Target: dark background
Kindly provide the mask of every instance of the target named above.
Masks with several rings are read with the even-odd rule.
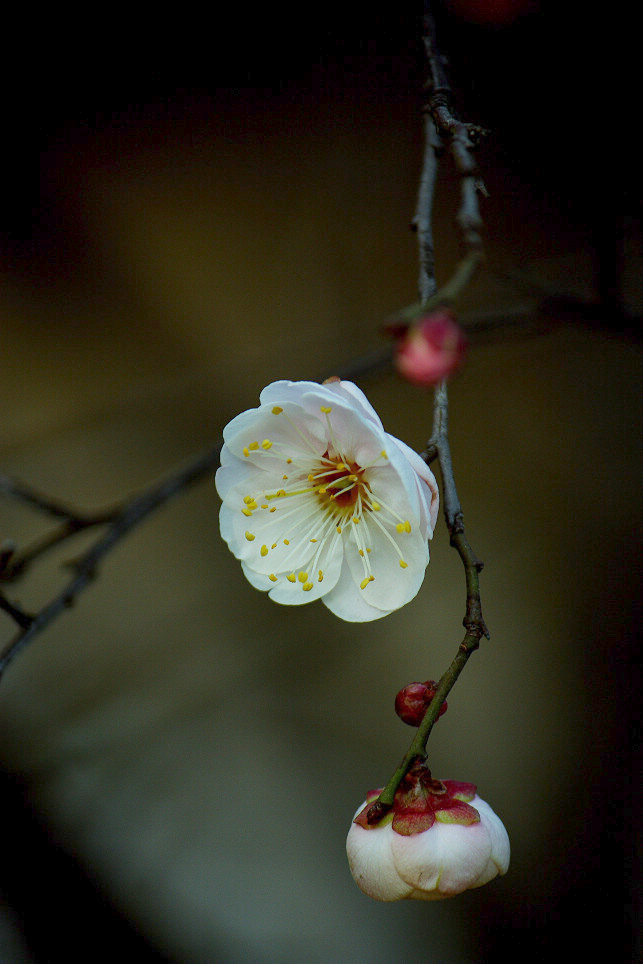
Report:
[[[31,18],[14,11],[5,33],[5,194],[0,214],[3,272],[17,285],[37,291],[42,305],[54,291],[75,286],[98,302],[109,286],[109,273],[96,275],[95,252],[74,181],[144,150],[151,156],[169,141],[203,160],[219,135],[243,147],[247,129],[255,131],[247,167],[275,164],[272,152],[262,155],[261,143],[298,135],[285,131],[294,116],[302,132],[314,131],[322,104],[327,131],[334,104],[344,131],[352,114],[385,124],[386,115],[417,117],[423,76],[417,7],[408,3],[382,13],[379,5],[331,3],[286,14],[273,6],[253,4],[209,12],[188,5],[163,15],[158,8],[103,9],[95,20],[55,9]],[[629,29],[604,10],[591,15],[583,4],[468,4],[436,4],[440,44],[449,56],[457,103],[466,118],[490,130],[479,157],[493,196],[486,216],[490,253],[501,264],[506,233],[521,238],[524,252],[539,255],[552,247],[585,253],[579,270],[558,275],[585,299],[602,298],[607,310],[585,316],[585,329],[611,331],[608,386],[618,380],[621,346],[629,353],[636,307],[621,280],[632,254],[638,257],[638,203],[628,117],[630,88],[617,63],[626,62],[624,38]],[[571,607],[577,617],[585,716],[577,708],[570,713],[584,757],[578,764],[578,789],[561,800],[582,800],[573,827],[562,832],[567,858],[558,858],[549,901],[542,883],[533,902],[524,884],[513,893],[508,876],[504,902],[481,896],[475,907],[475,958],[427,948],[427,961],[539,960],[573,938],[576,953],[589,953],[609,934],[612,957],[629,959],[633,914],[630,889],[638,878],[632,855],[632,816],[638,809],[631,754],[638,745],[638,710],[630,593],[635,591],[635,519],[609,550],[610,574],[571,591]],[[35,787],[41,777],[21,761],[19,713],[9,728],[5,823],[11,843],[2,861],[2,888],[20,923],[34,962],[65,960],[87,955],[87,932],[93,933],[91,956],[96,961],[130,953],[138,960],[163,959],[166,953],[154,928],[130,922],[127,899],[110,897],[79,840],[60,827]],[[400,148],[402,181],[417,162],[421,145],[419,121]],[[560,541],[575,540],[577,514],[574,502],[558,516]],[[72,315],[53,332],[71,339],[93,338]],[[545,788],[547,768],[574,781],[577,774],[544,758],[534,765]],[[25,453],[8,428],[5,449],[9,464],[19,468]],[[559,798],[546,846],[556,849],[563,808]],[[237,403],[234,384],[220,398],[221,410],[231,417]],[[588,549],[591,513],[582,513],[580,544]],[[202,960],[246,960],[212,947]],[[397,293],[386,291],[381,316],[396,307]],[[27,395],[33,355],[21,359]],[[626,419],[617,426],[617,446],[627,446]],[[583,570],[588,560],[569,552],[568,566]],[[369,232],[354,213],[346,231]],[[611,409],[597,437],[610,441]],[[35,427],[25,443],[39,445],[45,429]],[[605,715],[589,724],[594,700]],[[253,405],[256,382],[240,398]],[[456,239],[445,242],[451,259],[457,255]],[[543,399],[534,393],[532,411],[542,412]],[[525,362],[505,358],[509,374]],[[533,858],[547,865],[551,854],[545,849]],[[599,655],[594,662],[590,646],[600,637]],[[546,650],[554,675],[559,657]],[[9,427],[14,402],[4,399]],[[26,321],[38,345],[38,324]],[[150,323],[143,323],[141,343],[149,337]],[[301,361],[303,375],[312,375],[310,362]],[[381,193],[398,186],[377,181]],[[475,488],[467,501],[475,517]],[[352,345],[343,346],[342,357],[350,357]],[[593,446],[589,425],[585,452]],[[216,415],[213,434],[224,424]]]

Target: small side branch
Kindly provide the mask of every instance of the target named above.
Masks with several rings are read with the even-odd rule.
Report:
[[[73,565],[74,575],[57,595],[34,616],[29,616],[0,594],[0,608],[9,614],[20,627],[20,631],[0,655],[0,677],[15,657],[44,629],[65,610],[70,607],[95,576],[99,563],[128,533],[169,500],[211,473],[218,466],[222,442],[218,442],[213,448],[202,454],[161,482],[152,486],[141,494],[108,511],[84,516],[56,501],[39,495],[27,487],[2,477],[0,481],[0,489],[32,504],[43,512],[67,519],[54,538],[42,539],[40,553],[32,552],[29,562],[33,561],[45,549],[90,525],[107,525],[107,531]],[[24,571],[26,561],[23,553],[23,564],[20,571]],[[5,568],[12,563],[8,558]]]

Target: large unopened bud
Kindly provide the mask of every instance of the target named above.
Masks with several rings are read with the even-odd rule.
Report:
[[[510,857],[510,844],[504,825],[488,804],[478,796],[474,784],[434,780],[425,764],[417,763],[406,775],[396,793],[393,806],[387,811],[376,803],[380,791],[371,791],[355,816],[347,838],[347,854],[352,875],[361,890],[369,896],[384,901],[403,899],[436,900],[456,895],[468,889],[479,887],[507,871]]]

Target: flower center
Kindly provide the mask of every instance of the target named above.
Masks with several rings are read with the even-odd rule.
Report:
[[[360,508],[370,508],[365,490],[371,491],[370,484],[363,478],[364,470],[356,462],[333,461],[326,450],[320,464],[320,472],[313,475],[313,479],[319,479],[321,484],[316,489],[320,504],[323,509],[330,509],[334,515],[349,515],[360,501]],[[342,512],[337,512],[338,507]]]

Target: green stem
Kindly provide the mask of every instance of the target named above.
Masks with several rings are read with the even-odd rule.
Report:
[[[482,615],[479,580],[482,564],[473,551],[465,536],[462,512],[455,484],[448,437],[448,399],[446,385],[443,381],[435,388],[433,432],[425,457],[429,460],[437,456],[441,471],[443,486],[443,509],[451,544],[459,554],[465,571],[466,591],[466,607],[463,622],[466,632],[457,652],[450,665],[440,679],[434,696],[411,744],[399,767],[394,772],[378,798],[371,806],[376,808],[372,813],[379,818],[391,807],[398,787],[409,768],[416,759],[426,757],[426,745],[434,724],[438,717],[442,704],[454,685],[472,653],[478,648],[481,636],[490,637]]]

